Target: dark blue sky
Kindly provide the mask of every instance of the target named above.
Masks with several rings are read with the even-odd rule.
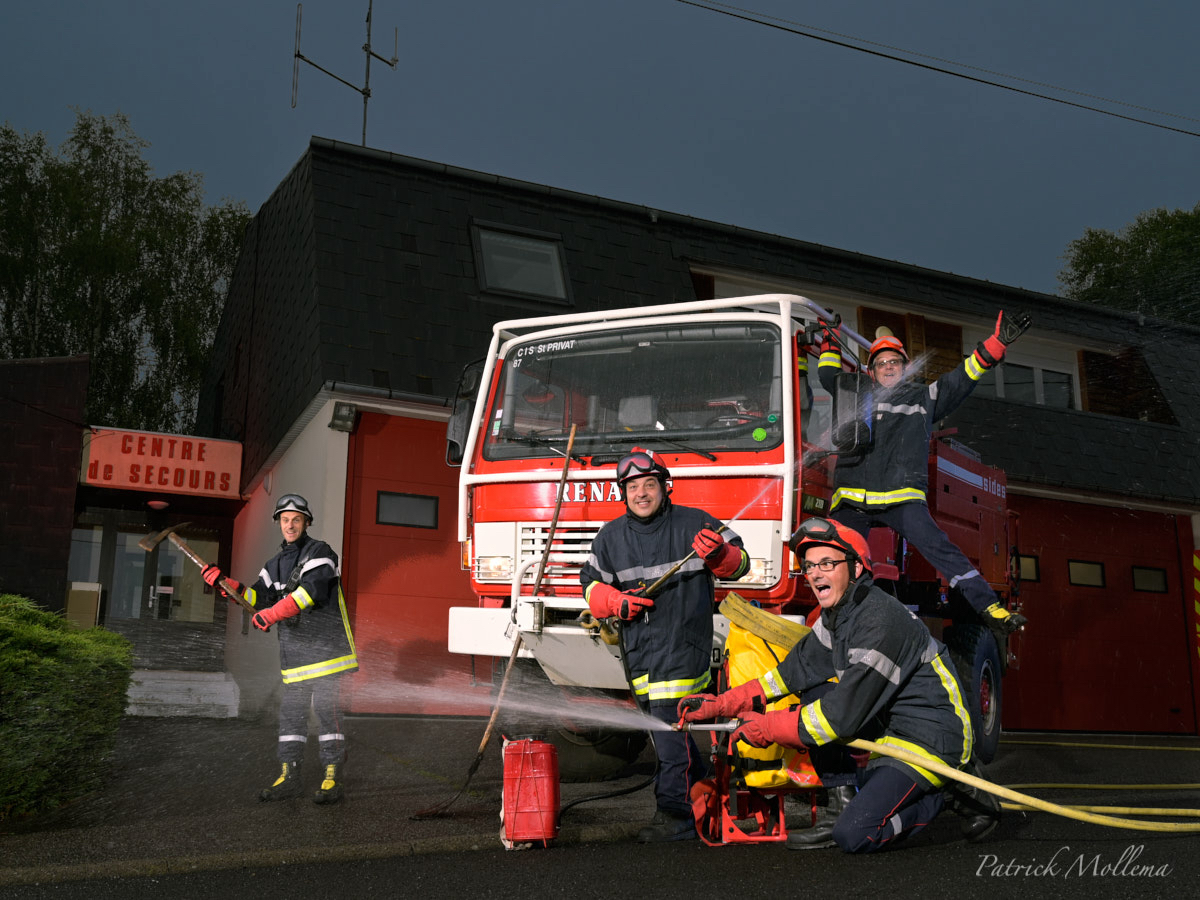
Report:
[[[1200,139],[942,75],[666,0],[375,0],[373,44],[382,57],[392,56],[394,28],[399,28],[398,68],[372,62],[367,144],[375,148],[676,212],[1010,285],[1053,293],[1066,244],[1089,227],[1120,228],[1145,209],[1192,207],[1200,200]],[[209,200],[241,198],[255,211],[300,157],[311,134],[360,144],[363,102],[356,92],[302,63],[298,107],[290,108],[296,4],[290,0],[201,0],[194,2],[28,0],[6,3],[0,15],[0,116],[19,131],[43,131],[55,146],[65,138],[77,106],[102,114],[127,113],[158,175],[190,169],[204,174]],[[743,8],[835,34],[922,54],[921,62],[1200,133],[1200,88],[1195,41],[1200,31],[1200,4],[1187,0],[1032,2],[1028,0],[844,0],[816,5],[782,0],[740,0]],[[366,0],[308,0],[303,7],[302,53],[357,86],[363,85]],[[1097,96],[1176,114],[1180,119],[1097,100]],[[1094,95],[1066,94],[1031,81]]]

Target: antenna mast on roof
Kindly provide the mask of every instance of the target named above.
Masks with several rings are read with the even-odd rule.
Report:
[[[304,56],[300,51],[300,44],[302,9],[302,3],[297,3],[296,33],[293,70],[292,99],[291,104],[293,110],[297,104],[299,63],[303,61],[361,94],[363,98],[363,114],[362,145],[366,147],[367,114],[370,91],[369,84],[371,58],[375,58],[395,69],[398,61],[398,26],[395,33],[395,41],[393,57],[389,60],[374,52],[371,45],[371,35],[373,0],[369,0],[366,22],[367,39],[362,48],[366,57],[366,68],[364,84],[361,88],[331,72]]]

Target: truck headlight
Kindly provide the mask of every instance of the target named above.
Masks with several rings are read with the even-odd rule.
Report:
[[[771,566],[769,560],[758,558],[750,558],[750,569],[742,578],[738,579],[738,584],[755,585],[766,585],[770,583],[771,579]]]
[[[513,560],[511,556],[482,556],[478,558],[476,576],[479,581],[494,582],[507,582],[511,581],[513,570]]]

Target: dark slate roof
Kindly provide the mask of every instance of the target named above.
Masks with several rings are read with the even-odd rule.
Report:
[[[200,432],[244,441],[244,476],[254,475],[323,384],[355,385],[444,406],[462,366],[486,352],[492,323],[505,318],[693,300],[692,265],[866,293],[935,318],[991,318],[1002,308],[1028,310],[1040,330],[1112,345],[1139,346],[1181,426],[1175,427],[995,400],[973,399],[945,423],[960,428],[959,438],[1008,471],[1009,480],[1200,505],[1200,471],[1193,461],[1200,431],[1200,395],[1193,373],[1200,371],[1200,330],[1068,301],[1060,298],[639,206],[313,137],[308,150],[255,217],[246,235],[200,402]],[[573,303],[567,307],[488,295],[479,289],[472,246],[472,221],[561,234]]]

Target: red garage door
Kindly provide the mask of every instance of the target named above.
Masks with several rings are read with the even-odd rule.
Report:
[[[458,470],[445,465],[445,423],[364,412],[351,439],[348,478],[346,560],[342,563],[362,670],[352,677],[348,709],[356,713],[486,715],[490,710],[490,669],[479,673],[482,684],[472,674],[471,658],[447,653],[448,608],[476,603],[466,573],[461,570],[456,531]]]
[[[1178,519],[1174,516],[1009,495],[1010,507],[1020,513],[1020,553],[1036,564],[1037,580],[1022,584],[1021,599],[1030,623],[1018,639],[1020,666],[1005,677],[1003,726],[1014,729],[1171,733],[1196,733],[1196,723],[1186,603],[1190,586],[1183,576],[1190,571],[1190,528],[1184,542]]]

